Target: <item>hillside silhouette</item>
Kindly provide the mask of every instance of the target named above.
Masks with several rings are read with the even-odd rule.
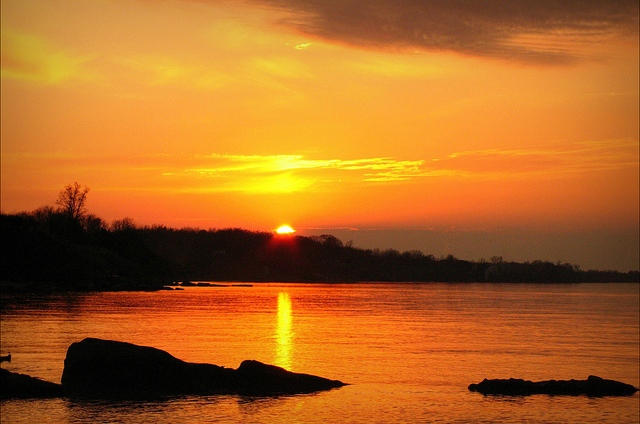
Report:
[[[2,251],[0,269],[3,291],[20,290],[32,291],[45,290],[84,291],[125,290],[156,290],[177,281],[296,282],[347,282],[370,281],[399,282],[482,282],[531,283],[620,282],[639,282],[638,272],[596,271],[583,271],[571,264],[536,261],[529,263],[505,262],[499,256],[487,261],[466,261],[450,256],[439,258],[418,251],[400,252],[396,250],[362,249],[343,242],[332,235],[310,236],[281,235],[235,228],[202,230],[190,228],[175,229],[162,226],[137,226],[128,218],[116,221],[109,226],[99,217],[84,214],[81,219],[52,208],[45,207],[29,213],[0,215]]]

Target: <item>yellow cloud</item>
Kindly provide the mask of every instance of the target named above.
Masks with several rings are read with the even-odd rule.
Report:
[[[297,170],[328,169],[348,171],[378,170],[390,172],[417,172],[424,161],[399,161],[391,157],[348,160],[333,159],[327,160],[316,160],[306,159],[301,155],[267,155],[263,156],[257,155],[213,155],[207,156],[215,165],[207,168],[196,168],[188,169],[189,172],[220,174],[221,173],[239,171],[250,171],[256,173],[267,173]]]
[[[410,179],[408,178],[410,177],[390,176],[384,176],[380,177],[376,177],[366,178],[362,181],[371,182],[383,182],[398,181],[402,181]]]
[[[56,84],[73,79],[88,80],[93,78],[90,72],[80,66],[91,58],[87,57],[75,56],[65,51],[57,49],[38,36],[19,32],[3,27],[1,31],[2,45],[2,60],[1,71],[2,77],[45,84]]]
[[[275,194],[332,191],[333,187],[344,186],[351,190],[364,184],[404,184],[422,181],[426,178],[450,179],[513,180],[525,178],[546,178],[550,176],[569,176],[578,173],[595,173],[605,170],[638,169],[638,142],[631,140],[612,140],[550,145],[535,149],[494,149],[458,152],[445,157],[429,161],[419,160],[398,160],[392,157],[368,158],[347,160],[339,159],[308,159],[301,155],[220,155],[159,154],[101,157],[96,156],[26,155],[3,154],[3,167],[10,167],[28,161],[34,168],[54,172],[58,170],[73,174],[94,175],[97,180],[104,180],[103,188],[163,191],[182,193],[220,193]]]

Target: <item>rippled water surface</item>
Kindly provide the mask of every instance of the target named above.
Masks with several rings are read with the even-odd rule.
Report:
[[[189,287],[182,291],[3,296],[1,306],[1,354],[12,353],[12,362],[1,367],[59,383],[67,346],[90,336],[157,347],[189,362],[206,362],[236,368],[243,359],[255,359],[289,369],[349,382],[350,386],[315,394],[272,398],[245,398],[234,396],[183,397],[157,402],[83,402],[65,399],[43,400],[13,400],[1,402],[1,422],[136,422],[375,423],[434,422],[451,423],[481,422],[580,423],[637,423],[640,418],[639,396],[598,398],[558,396],[488,397],[468,391],[467,386],[484,378],[523,378],[531,380],[585,378],[591,374],[639,385],[639,286],[635,284],[527,285],[472,284],[389,284],[301,285],[271,283],[242,287]]]

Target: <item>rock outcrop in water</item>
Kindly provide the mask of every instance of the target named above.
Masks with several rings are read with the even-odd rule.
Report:
[[[469,390],[479,392],[483,394],[500,395],[513,395],[517,396],[537,394],[562,395],[582,395],[598,397],[601,396],[624,396],[634,394],[638,389],[631,385],[613,380],[609,380],[594,376],[590,376],[585,380],[551,380],[535,382],[521,379],[495,379],[491,380],[485,379],[481,383],[469,385]]]
[[[0,369],[0,399],[17,398],[46,398],[59,397],[64,395],[64,390],[60,384],[44,381],[30,376],[11,372],[5,369]]]
[[[235,370],[209,364],[189,363],[176,358],[164,351],[155,348],[114,341],[87,338],[80,342],[72,344],[67,351],[62,378],[62,386],[69,395],[87,397],[139,397],[184,394],[218,394],[269,395],[307,393],[340,387],[346,384],[341,382],[307,374],[294,373],[273,365],[267,365],[257,361],[245,361]]]

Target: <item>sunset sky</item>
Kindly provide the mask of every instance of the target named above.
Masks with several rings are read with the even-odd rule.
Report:
[[[108,221],[130,216],[139,225],[163,224],[171,227],[228,228],[271,231],[286,223],[302,235],[331,234],[358,247],[409,250],[473,260],[497,255],[513,261],[549,260],[576,263],[584,269],[638,270],[639,249],[639,107],[638,0],[493,1],[411,0],[252,0],[242,1],[189,0],[3,0],[1,4],[2,34],[1,211],[11,213],[54,204],[60,189],[75,181],[90,187],[88,210]]]

